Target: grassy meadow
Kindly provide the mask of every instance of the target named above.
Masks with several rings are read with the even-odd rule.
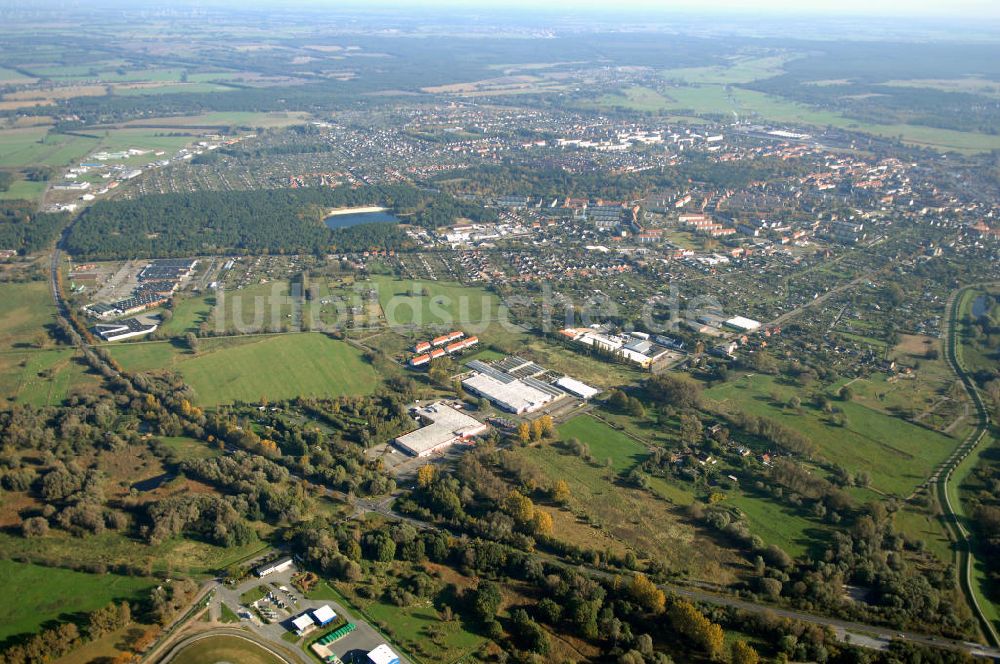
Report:
[[[932,470],[958,443],[955,439],[853,402],[835,402],[847,418],[847,426],[841,427],[828,422],[825,414],[804,398],[802,406],[797,410],[786,407],[789,397],[799,392],[798,388],[782,384],[773,377],[761,375],[739,377],[705,391],[705,396],[720,408],[734,412],[740,410],[772,419],[808,437],[818,446],[820,456],[853,472],[866,471],[870,474],[873,488],[888,493],[907,496],[930,475]]]
[[[48,621],[69,618],[75,614],[92,611],[114,601],[140,599],[155,583],[152,579],[106,574],[99,575],[6,560],[0,560],[0,578],[4,579],[5,591],[12,600],[0,604],[0,641],[18,633],[35,632]]]
[[[152,342],[120,345],[110,347],[113,356],[127,369],[135,371],[176,370],[195,391],[199,405],[212,406],[237,401],[256,402],[262,397],[274,400],[303,396],[331,396],[372,393],[379,380],[373,368],[364,359],[361,352],[344,342],[331,339],[318,333],[302,333],[201,340],[196,354],[169,342]]]
[[[429,281],[406,281],[387,276],[374,276],[372,280],[372,287],[376,289],[383,316],[390,326],[435,326],[461,328],[465,326],[477,326],[496,319],[502,315],[500,301],[495,295],[481,288],[464,286],[456,283]],[[418,289],[423,289],[423,294],[417,295]]]
[[[590,415],[582,415],[571,419],[557,428],[558,436],[563,439],[575,438],[588,445],[593,456],[600,462],[611,459],[611,467],[617,472],[627,471],[643,460],[649,454],[645,446]]]
[[[560,528],[561,518],[555,518],[554,536],[581,546],[592,547],[600,545],[605,537],[635,551],[639,557],[659,560],[675,571],[688,573],[695,578],[725,583],[734,579],[731,566],[738,558],[737,554],[720,547],[702,534],[682,516],[682,507],[660,498],[654,491],[647,491],[622,484],[613,469],[606,468],[600,458],[590,463],[551,444],[521,448],[515,451],[552,481],[563,478],[569,486],[571,495],[566,508],[576,519],[572,527]],[[591,533],[594,528],[600,533],[599,537]],[[581,523],[589,526],[580,528]]]

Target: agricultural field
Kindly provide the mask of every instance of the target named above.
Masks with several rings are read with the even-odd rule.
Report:
[[[362,352],[344,342],[331,339],[318,333],[289,334],[201,340],[196,354],[167,342],[147,342],[109,347],[112,354],[127,369],[135,371],[173,370],[179,372],[194,390],[200,405],[211,406],[238,401],[255,402],[264,397],[274,401],[299,396],[328,396],[370,394],[378,384],[378,377],[373,368],[363,359]]]
[[[18,633],[34,632],[47,622],[100,608],[112,601],[140,599],[156,583],[152,579],[124,576],[108,573],[99,575],[6,560],[0,560],[0,578],[4,579],[5,591],[10,599],[0,605],[0,641]]]
[[[853,472],[866,471],[871,475],[873,489],[907,497],[919,486],[958,443],[955,439],[853,402],[835,402],[846,418],[846,425],[842,427],[830,422],[825,414],[804,395],[799,410],[787,407],[788,400],[799,391],[765,375],[740,376],[704,392],[705,396],[719,408],[730,412],[743,411],[773,419],[805,435],[817,445],[820,457],[829,462],[836,463]]]

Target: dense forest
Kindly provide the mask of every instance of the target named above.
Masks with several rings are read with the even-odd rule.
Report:
[[[254,191],[200,192],[146,196],[136,200],[97,203],[81,216],[68,238],[67,251],[84,259],[171,256],[238,251],[246,253],[314,253],[405,248],[406,238],[396,225],[383,223],[331,230],[322,223],[326,212],[337,207],[384,205],[413,224],[433,229],[464,217],[484,221],[495,217],[495,212],[454,199],[447,195],[406,186],[388,187],[283,189]]]
[[[52,243],[59,232],[68,220],[68,215],[62,214],[36,213],[34,204],[27,201],[9,201],[0,204],[0,249],[12,249],[24,254],[40,251]]]

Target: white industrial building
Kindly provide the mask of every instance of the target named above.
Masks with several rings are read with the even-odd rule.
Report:
[[[417,457],[424,457],[462,440],[484,433],[488,430],[488,426],[444,402],[437,402],[415,410],[414,416],[426,426],[396,438],[394,443],[405,452]]]
[[[555,385],[572,394],[583,399],[589,399],[600,393],[600,390],[596,389],[568,376],[563,376],[556,381]]]
[[[725,321],[724,324],[729,327],[744,332],[753,332],[759,329],[763,325],[758,321],[741,316],[735,316]]]
[[[293,565],[293,559],[290,557],[284,557],[282,558],[258,567],[255,572],[258,577],[263,577],[272,573],[279,573],[290,569]]]
[[[371,664],[400,664],[400,657],[386,644],[382,644],[368,653],[367,658]]]
[[[470,392],[489,400],[498,407],[512,413],[519,414],[532,412],[563,395],[561,391],[531,378],[520,380],[498,372],[496,374],[478,373],[462,381],[463,387]]]
[[[307,613],[304,613],[299,616],[292,619],[291,623],[294,628],[297,635],[302,636],[311,631],[315,628],[315,624],[311,616]]]
[[[621,357],[645,368],[669,354],[669,350],[649,340],[649,335],[639,332],[621,335],[608,334],[602,326],[596,325],[591,328],[568,328],[561,330],[561,334],[577,343],[598,348]]]
[[[107,341],[118,341],[130,338],[147,335],[153,332],[158,328],[157,324],[151,323],[144,323],[135,318],[131,318],[113,323],[103,323],[95,325],[93,329],[101,338]]]

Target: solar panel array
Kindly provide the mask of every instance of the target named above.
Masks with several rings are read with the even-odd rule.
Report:
[[[523,366],[531,363],[530,361],[516,356],[508,356],[503,359],[495,363],[495,367],[500,370],[506,372],[511,372]]]
[[[535,376],[545,371],[544,367],[528,362],[530,363],[509,371],[509,373],[517,378],[525,378]]]
[[[509,356],[491,365],[478,360],[473,360],[466,363],[467,367],[472,370],[491,377],[505,384],[509,384],[519,379],[524,384],[554,397],[559,397],[565,395],[566,391],[552,384],[564,375],[563,374],[552,371],[530,361],[514,356]]]
[[[505,384],[509,384],[515,381],[515,377],[512,376],[478,360],[474,360],[467,363],[466,366],[473,370],[491,377]]]
[[[557,387],[543,382],[534,378],[527,377],[522,379],[523,383],[542,392],[550,395],[554,397],[559,397],[565,395],[564,391]]]

